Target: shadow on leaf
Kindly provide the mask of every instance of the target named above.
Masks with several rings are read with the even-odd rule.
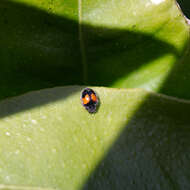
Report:
[[[127,189],[174,189],[189,189],[190,172],[186,169],[189,163],[189,106],[180,102],[178,106],[173,100],[169,104],[164,101],[160,103],[157,98],[149,96],[144,102],[129,123],[124,126],[120,136],[112,146],[108,153],[87,181],[83,189]],[[78,23],[72,20],[54,15],[38,9],[6,0],[1,0],[0,5],[0,25],[1,29],[0,34],[0,73],[1,99],[12,96],[18,95],[28,91],[57,86],[61,85],[84,84],[83,79],[83,65],[81,61],[80,46],[78,31]],[[82,26],[85,37],[85,50],[88,72],[88,85],[108,86],[123,76],[129,74],[148,62],[167,54],[172,54],[177,57],[180,53],[171,45],[155,38],[147,34],[124,30],[95,27],[84,25]],[[39,99],[32,100],[32,97],[28,96],[28,102],[24,103],[22,107],[17,106],[11,107],[11,111],[7,111],[7,104],[1,108],[0,116],[2,117],[26,110],[66,97],[75,92],[81,90],[79,87],[74,90],[68,91],[66,96],[62,94],[49,96],[41,102],[39,92]],[[143,118],[151,118],[151,120],[146,120]]]
[[[190,147],[189,149],[190,141],[189,142],[190,137],[189,116],[190,108],[189,104],[175,101],[171,99],[165,98],[160,99],[160,97],[150,95],[140,107],[129,122],[124,126],[119,136],[108,151],[104,158],[100,161],[97,167],[87,180],[86,183],[82,189],[85,190],[89,189],[93,190],[97,189],[108,190],[114,190],[133,189],[137,190],[158,189],[190,189],[190,173],[189,169]]]
[[[1,29],[0,34],[0,92],[1,90],[0,99],[7,97],[15,96],[29,91],[58,86],[69,85],[83,85],[83,67],[80,48],[80,44],[78,30],[78,22],[67,18],[60,17],[42,10],[19,3],[12,2],[7,0],[1,0],[0,5],[0,25]],[[167,54],[171,54],[178,56],[177,50],[171,45],[158,39],[153,36],[143,33],[124,30],[96,27],[92,27],[88,25],[82,25],[85,47],[86,63],[88,79],[87,85],[110,86],[121,77],[129,74],[148,62],[149,62]]]

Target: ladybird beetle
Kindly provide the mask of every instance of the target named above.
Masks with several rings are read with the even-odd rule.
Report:
[[[93,90],[89,88],[85,88],[82,92],[81,96],[81,100],[82,104],[89,113],[94,113],[96,112],[99,105],[99,100],[97,95]]]

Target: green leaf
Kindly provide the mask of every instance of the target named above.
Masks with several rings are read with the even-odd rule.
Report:
[[[80,93],[83,87],[77,86],[71,87],[62,87],[38,91],[30,93],[14,98],[6,100],[0,103],[0,114],[1,118],[0,123],[0,182],[1,184],[38,187],[75,190],[84,189],[125,189],[126,186],[129,189],[189,189],[190,185],[189,159],[190,157],[189,145],[190,131],[189,124],[190,102],[148,92],[144,90],[134,89],[92,88],[98,93],[101,103],[97,114],[89,114],[81,104],[80,97]]]
[[[0,190],[54,190],[52,189],[47,188],[49,189],[46,188],[34,187],[19,186],[9,185],[8,185],[0,185]]]
[[[183,100],[152,93],[141,89],[124,89],[94,88],[100,96],[100,108],[96,114],[89,114],[80,103],[80,93],[84,86],[72,86],[68,87],[50,89],[34,92],[0,102],[0,184],[2,189],[15,189],[46,188],[75,190],[84,189],[155,189],[190,189],[189,150],[189,122],[190,102]],[[190,74],[189,69],[189,26],[181,11],[174,0],[96,0],[92,1],[88,0],[55,0],[0,0],[0,84],[1,88],[0,99],[17,95],[27,91],[67,84],[88,84],[100,86],[142,88],[182,98],[190,99],[189,86]]]
[[[103,0],[84,0],[58,0],[54,1],[50,0],[0,0],[0,11],[1,15],[0,20],[0,59],[1,65],[0,74],[1,98],[17,95],[27,91],[56,86],[60,85],[81,84],[90,84],[90,85],[131,88],[139,87],[183,98],[190,98],[188,91],[190,90],[188,84],[190,79],[188,61],[187,64],[181,64],[181,60],[184,59],[186,50],[189,43],[189,27],[182,13],[174,0],[117,0],[113,1]],[[182,67],[183,72],[173,72],[177,67]],[[173,86],[173,80],[179,84],[177,88]],[[184,79],[178,76],[184,76]]]

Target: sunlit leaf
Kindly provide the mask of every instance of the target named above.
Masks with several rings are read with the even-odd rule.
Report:
[[[0,103],[0,148],[0,183],[5,184],[9,184],[73,190],[86,189],[125,189],[126,185],[129,189],[155,189],[155,187],[159,187],[163,189],[183,189],[190,186],[189,179],[189,160],[190,154],[189,147],[190,129],[189,125],[190,103],[187,101],[180,100],[165,96],[151,93],[138,89],[131,89],[127,90],[123,89],[93,88],[99,96],[101,103],[97,114],[89,114],[82,105],[80,99],[80,94],[83,87],[75,87],[62,87],[38,91],[4,101]]]

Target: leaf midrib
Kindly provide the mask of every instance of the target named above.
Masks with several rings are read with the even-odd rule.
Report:
[[[79,28],[79,37],[80,49],[81,55],[82,69],[83,83],[86,84],[87,84],[87,78],[88,80],[87,73],[87,64],[86,59],[85,46],[82,30],[82,0],[78,0],[78,7],[79,23],[78,21],[79,25],[78,24]]]

